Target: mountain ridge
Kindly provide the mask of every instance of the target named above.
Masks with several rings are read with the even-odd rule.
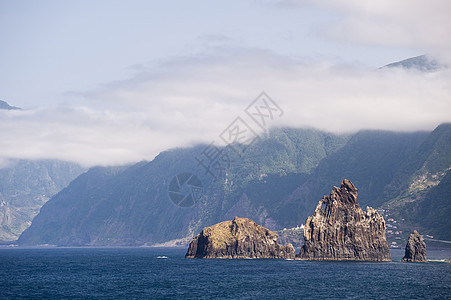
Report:
[[[204,149],[205,145],[163,152],[150,162],[143,162],[108,175],[104,174],[108,168],[98,168],[85,173],[45,204],[31,226],[20,236],[19,245],[53,244],[63,246],[99,246],[150,245],[194,236],[200,229],[229,219],[232,214],[249,217],[272,231],[302,224],[313,209],[317,200],[326,194],[325,190],[347,176],[359,186],[362,205],[381,206],[389,202],[391,192],[383,193],[396,178],[395,174],[423,147],[442,147],[441,156],[431,156],[430,165],[436,164],[435,169],[444,169],[448,160],[440,158],[451,153],[448,143],[427,143],[436,135],[443,141],[451,130],[450,124],[444,124],[429,132],[401,133],[378,131],[362,131],[350,136],[339,136],[313,130],[301,129],[275,129],[261,141],[250,148],[238,163],[225,170],[216,181],[209,179],[200,168],[195,158]],[[171,202],[167,194],[169,183],[176,174],[188,171],[197,174],[202,182],[204,191],[202,196],[192,208],[182,208]],[[330,147],[324,142],[329,139],[333,142]],[[401,208],[396,208],[399,214],[403,215]]]

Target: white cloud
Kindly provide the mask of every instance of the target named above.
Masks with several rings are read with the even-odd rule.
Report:
[[[139,74],[128,80],[108,84],[101,89],[83,94],[85,100],[95,102],[96,109],[77,106],[63,106],[21,111],[0,111],[0,158],[25,158],[29,159],[54,158],[79,162],[87,166],[120,164],[152,158],[160,152],[169,148],[203,142],[219,141],[218,136],[237,116],[241,116],[251,123],[242,110],[264,89],[286,112],[283,116],[273,122],[273,126],[314,127],[331,131],[353,131],[361,129],[414,130],[431,130],[441,122],[451,121],[451,83],[449,69],[427,74],[418,72],[392,69],[364,70],[348,66],[337,66],[322,62],[310,63],[254,49],[240,49],[233,51],[228,50],[224,53],[218,52],[214,54],[195,57],[177,58],[150,69],[142,66]]]

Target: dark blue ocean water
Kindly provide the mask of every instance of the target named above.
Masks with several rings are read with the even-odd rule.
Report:
[[[382,263],[348,262],[319,262],[276,260],[216,260],[184,259],[185,249],[151,248],[58,248],[36,249],[4,249],[0,250],[0,299],[17,298],[105,298],[113,299],[124,298],[171,299],[294,299],[309,298],[394,299],[398,298],[407,299],[451,299],[451,263],[430,263],[425,264],[401,263],[402,251],[391,252],[394,262]],[[448,258],[451,253],[448,249],[446,252],[427,253],[432,258]],[[156,258],[165,255],[167,259]]]

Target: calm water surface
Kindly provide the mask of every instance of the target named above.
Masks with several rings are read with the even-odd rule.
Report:
[[[184,258],[186,249],[148,248],[74,248],[14,249],[2,248],[0,252],[0,299],[19,298],[123,298],[134,299],[138,298],[155,299],[273,299],[282,298],[287,299],[316,298],[343,299],[451,299],[451,264],[431,262],[425,264],[403,263],[399,262],[403,254],[401,250],[392,251],[393,262],[383,263],[347,262],[320,262],[273,260],[205,260]],[[430,250],[427,258],[451,258],[451,250],[434,251]],[[165,255],[169,258],[157,258]]]

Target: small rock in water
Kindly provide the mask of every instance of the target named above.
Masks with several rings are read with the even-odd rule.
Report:
[[[419,233],[415,230],[410,234],[405,250],[405,254],[402,260],[404,262],[427,262],[426,249],[426,245],[423,239]]]

